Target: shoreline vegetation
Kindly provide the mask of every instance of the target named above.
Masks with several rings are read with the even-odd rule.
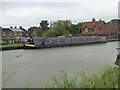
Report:
[[[52,80],[51,78],[52,82],[45,85],[46,88],[119,88],[119,82],[118,75],[119,77],[118,67],[116,66],[107,66],[103,68],[99,71],[101,72],[97,74],[90,74],[92,75],[85,73],[85,72],[83,69],[81,76],[80,74],[80,78],[79,79],[76,75],[74,78],[70,79],[68,78],[68,74],[66,73],[65,72],[62,78],[53,77]],[[77,82],[80,81],[79,83]]]
[[[25,48],[24,47],[24,44],[22,43],[11,43],[13,44],[1,45],[0,44],[0,49],[1,51],[8,50],[21,49]]]

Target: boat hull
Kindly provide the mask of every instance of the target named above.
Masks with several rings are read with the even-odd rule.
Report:
[[[101,43],[105,43],[108,41],[104,38],[98,37],[66,37],[62,38],[44,38],[46,39],[42,38],[33,38],[33,41],[34,45],[28,44],[23,45],[25,46],[25,49],[35,49],[42,48],[40,49],[45,48],[60,47],[69,46],[74,46],[83,45],[90,44]]]

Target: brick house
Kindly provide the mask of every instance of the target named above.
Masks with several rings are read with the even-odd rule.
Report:
[[[28,33],[32,36],[36,36],[38,32],[39,28],[40,27],[32,26],[34,27],[30,27],[28,30]]]
[[[81,29],[81,35],[85,36],[83,35],[87,36],[86,35],[88,36],[101,34],[100,33],[104,30],[105,24],[105,22],[100,19],[99,21],[96,21],[93,17],[92,22],[83,22]]]
[[[118,29],[119,31],[118,24],[115,20],[111,20],[111,22],[107,23],[106,23],[100,19],[101,20],[97,21],[93,18],[91,22],[83,22],[81,29],[81,34],[79,35],[84,36],[107,36],[109,38],[117,38],[118,34]]]
[[[116,23],[109,22],[111,23],[107,23],[106,22],[105,27],[101,34],[107,36],[109,38],[117,38],[118,36],[118,32],[119,28],[118,30],[118,24]]]

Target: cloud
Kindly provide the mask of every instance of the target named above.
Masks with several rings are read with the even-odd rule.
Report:
[[[38,25],[41,20],[46,19],[50,21],[54,21],[59,19],[69,19],[73,21],[86,21],[91,20],[94,16],[94,18],[108,20],[106,21],[113,19],[113,18],[117,18],[118,14],[118,2],[119,0],[83,0],[69,0],[71,1],[65,0],[45,0],[44,2],[40,0],[42,2],[38,2],[39,0],[32,2],[28,2],[25,0],[24,1],[22,0],[19,2],[18,1],[20,0],[15,0],[11,2],[8,0],[4,0],[2,4],[2,21],[3,26],[10,26],[11,24],[16,25],[20,25],[18,24],[25,26]],[[27,2],[24,2],[25,1]]]
[[[51,13],[49,12],[51,11],[45,8],[34,7],[32,8],[17,8],[10,10],[3,11],[3,17],[5,18],[9,17],[10,18],[14,18],[12,17],[17,18],[24,18],[31,17],[35,15],[41,15],[39,14],[43,15]]]

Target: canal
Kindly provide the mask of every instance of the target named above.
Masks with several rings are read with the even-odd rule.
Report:
[[[51,82],[51,77],[55,76],[60,77],[63,75],[64,71],[67,72],[70,78],[76,75],[80,76],[82,69],[83,69],[89,73],[98,73],[101,68],[106,66],[107,65],[114,65],[115,60],[118,52],[116,49],[118,46],[118,42],[108,42],[110,43],[100,44],[87,45],[75,46],[67,47],[51,48],[45,49],[25,50],[19,50],[3,51],[2,54],[2,84],[3,88],[24,88],[28,87],[33,88],[42,88],[46,85],[44,84]]]

